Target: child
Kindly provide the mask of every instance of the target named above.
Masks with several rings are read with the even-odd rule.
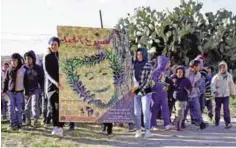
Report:
[[[206,125],[208,124],[204,123],[201,113],[200,105],[199,101],[200,93],[199,87],[200,85],[201,75],[199,71],[200,70],[200,66],[201,62],[197,60],[192,60],[190,63],[190,67],[186,72],[186,76],[190,81],[192,86],[192,90],[189,95],[189,99],[188,104],[185,111],[184,118],[184,119],[181,126],[183,127],[181,128],[185,128],[185,122],[188,112],[189,108],[190,110],[190,114],[192,114],[192,118],[195,122],[194,125],[199,126],[200,126],[200,129],[204,129],[208,126]]]
[[[191,83],[188,78],[185,77],[185,68],[182,66],[178,66],[176,70],[176,74],[172,79],[174,84],[173,85],[174,92],[173,93],[173,98],[177,101],[175,102],[176,114],[175,119],[176,123],[176,127],[177,131],[179,131],[181,130],[181,126],[184,115],[184,112],[187,106],[188,98],[188,92],[190,92],[192,88]]]
[[[205,93],[206,99],[205,106],[206,106],[208,111],[207,112],[210,122],[214,121],[213,120],[213,113],[212,98],[213,98],[211,94],[211,90],[210,87],[212,78],[212,74],[214,70],[214,69],[213,67],[209,67],[207,68],[208,74],[206,80],[206,95]]]
[[[59,122],[59,87],[61,87],[61,85],[59,82],[59,60],[58,49],[60,45],[60,39],[56,37],[52,37],[49,41],[49,45],[50,45],[48,54],[44,56],[43,63],[43,67],[45,74],[46,80],[45,91],[49,100],[50,100],[52,110],[52,114],[53,126],[52,135],[64,136],[63,135],[63,129],[64,123]]]
[[[215,125],[218,126],[219,126],[220,118],[220,114],[221,106],[223,103],[224,111],[224,116],[225,124],[225,128],[231,128],[232,124],[231,123],[230,112],[229,107],[229,103],[230,95],[232,95],[233,99],[236,97],[236,92],[232,76],[229,72],[228,74],[228,67],[226,62],[222,61],[219,65],[219,73],[215,75],[212,79],[211,86],[211,90],[212,94],[215,98],[216,107],[215,108]]]
[[[23,69],[22,57],[17,53],[15,53],[11,55],[11,66],[7,71],[4,81],[3,97],[5,97],[7,92],[9,99],[9,108],[10,116],[9,114],[10,120],[10,125],[8,129],[9,130],[21,130],[22,124],[22,103],[24,98],[24,94],[23,93],[26,87],[27,90],[27,83],[26,71],[24,67]]]
[[[28,52],[26,52],[24,56],[26,62],[26,66],[25,67],[27,71],[26,72],[28,79],[27,83],[28,87],[26,91],[25,106],[26,125],[29,126],[31,125],[31,115],[30,110],[32,110],[32,114],[34,119],[34,125],[32,126],[36,127],[38,126],[39,112],[40,112],[39,103],[39,99],[41,91],[44,87],[44,76],[43,69],[39,66],[36,63],[36,56],[33,50]]]
[[[168,104],[167,92],[169,84],[167,82],[167,76],[165,73],[168,68],[169,68],[170,64],[170,62],[168,58],[164,56],[158,56],[157,65],[158,65],[156,69],[154,70],[153,75],[153,79],[155,83],[155,85],[152,89],[153,93],[152,98],[154,103],[152,107],[151,108],[152,115],[151,116],[151,128],[152,126],[153,130],[157,130],[157,122],[156,120],[159,110],[161,110],[162,119],[164,120],[164,125],[166,130],[170,130],[172,127],[171,125],[169,116],[170,116]]]
[[[8,119],[7,118],[7,102],[6,98],[2,96],[1,99],[1,114],[2,120]],[[1,89],[3,92],[4,85],[3,81],[6,73],[9,66],[9,64],[8,63],[4,63],[2,68],[1,79],[1,84],[2,84]]]

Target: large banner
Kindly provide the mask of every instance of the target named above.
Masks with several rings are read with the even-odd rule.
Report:
[[[59,110],[60,121],[65,122],[133,122],[133,99],[130,93],[132,82],[132,77],[133,73],[132,66],[132,59],[131,52],[129,48],[129,39],[127,33],[122,33],[118,30],[112,29],[88,28],[82,27],[77,27],[57,26],[58,36],[61,40],[61,45],[59,50],[60,78],[60,82],[62,86],[59,97],[60,105]]]

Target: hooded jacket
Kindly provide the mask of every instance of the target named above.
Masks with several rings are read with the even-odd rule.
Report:
[[[153,91],[157,93],[159,92],[163,92],[163,88],[169,84],[166,83],[166,79],[167,77],[165,73],[167,71],[165,70],[167,63],[168,65],[169,60],[168,58],[162,55],[160,56],[158,56],[157,60],[157,64],[158,64],[156,69],[154,70],[152,78],[155,83],[155,85],[152,89]]]
[[[4,87],[3,88],[3,93],[6,93],[7,91],[16,92],[23,92],[26,88],[27,90],[27,82],[26,69],[23,67],[22,58],[18,53],[14,53],[11,57],[13,59],[17,59],[18,61],[18,65],[19,66],[15,67],[10,66],[7,71],[3,80]]]
[[[43,70],[40,66],[36,64],[36,56],[34,52],[34,51],[31,50],[31,51],[25,53],[24,58],[28,57],[27,56],[32,58],[33,60],[33,65],[34,66],[30,67],[26,65],[25,67],[26,71],[27,69],[26,74],[28,78],[27,83],[28,89],[26,90],[26,94],[29,94],[27,93],[32,92],[40,87],[40,89],[44,89],[44,75]]]
[[[233,79],[231,74],[227,72],[225,73],[227,74],[221,74],[220,71],[220,67],[221,65],[225,65],[227,71],[228,69],[227,63],[223,61],[219,63],[219,72],[212,78],[211,85],[211,92],[214,97],[227,97],[231,95],[236,95],[236,91],[234,85]],[[218,96],[215,96],[215,92],[218,92]]]
[[[136,53],[136,55],[138,51],[141,51],[143,56],[143,60],[142,62],[138,62],[137,59],[134,63],[134,77],[133,77],[135,85],[137,88],[135,92],[135,94],[137,94],[141,93],[143,95],[150,93],[151,93],[151,82],[153,67],[151,62],[148,62],[148,60],[147,49],[143,48],[139,48]]]
[[[188,101],[189,97],[188,98],[188,93],[191,92],[192,88],[192,87],[191,83],[189,79],[185,77],[185,68],[183,66],[179,66],[178,68],[177,66],[176,72],[179,69],[183,70],[184,74],[182,78],[178,78],[177,75],[174,75],[172,78],[173,84],[174,82],[173,87],[173,98],[179,101]]]

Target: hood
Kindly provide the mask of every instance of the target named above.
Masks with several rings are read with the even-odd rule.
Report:
[[[219,70],[219,74],[220,72],[220,67],[221,65],[225,65],[226,69],[227,72],[228,70],[228,66],[226,62],[225,61],[221,61],[223,62],[220,62],[218,66]]]
[[[141,61],[146,63],[148,60],[148,52],[146,48],[138,48],[136,52],[136,62],[138,62],[137,59],[137,52],[142,52],[143,57],[143,61]]]
[[[31,51],[26,52],[24,56],[25,60],[27,55],[28,56],[32,58],[33,59],[33,63],[36,64],[36,56],[34,51],[30,50]]]
[[[169,61],[169,58],[166,57],[162,55],[160,56],[158,56],[157,63],[158,64],[157,68],[162,71],[164,71],[166,66]]]
[[[203,69],[204,67],[204,59],[203,55],[199,55],[193,60],[197,60],[200,61],[200,69]]]

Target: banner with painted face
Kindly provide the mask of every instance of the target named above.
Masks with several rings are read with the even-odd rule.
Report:
[[[59,111],[60,121],[65,122],[97,122],[101,123],[108,122],[133,122],[134,117],[133,112],[133,98],[130,93],[132,85],[132,78],[133,72],[131,50],[130,52],[128,34],[114,29],[110,29],[90,28],[80,27],[58,26],[57,29],[59,37],[61,41],[61,45],[59,49],[59,62],[60,66],[59,70],[60,74],[60,82],[63,86],[60,88],[59,103],[60,101]]]

